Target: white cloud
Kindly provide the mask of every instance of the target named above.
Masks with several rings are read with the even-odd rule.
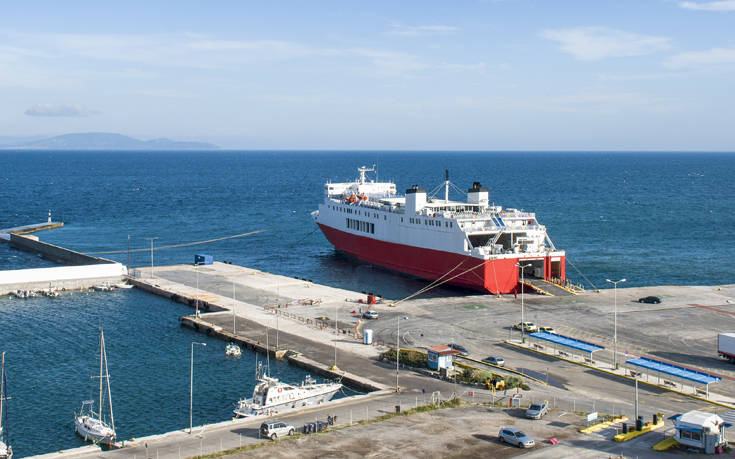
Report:
[[[560,43],[562,50],[581,60],[592,61],[612,57],[624,57],[644,55],[669,49],[670,38],[638,34],[605,27],[575,27],[577,28],[549,29],[542,31],[541,37]]]
[[[25,110],[25,114],[29,116],[40,117],[85,117],[99,114],[100,112],[93,110],[88,110],[85,106],[81,105],[51,104],[37,104]]]
[[[679,7],[686,9],[692,10],[709,11],[735,11],[735,0],[722,0],[718,1],[700,2],[685,1],[679,2]]]
[[[435,35],[445,35],[455,33],[458,29],[457,27],[442,25],[409,26],[398,24],[391,24],[391,30],[387,33],[390,35],[413,37]]]
[[[664,65],[670,68],[676,69],[687,68],[696,68],[704,66],[725,65],[735,65],[735,48],[714,48],[709,50],[701,51],[686,52],[677,54],[668,58],[664,61]]]

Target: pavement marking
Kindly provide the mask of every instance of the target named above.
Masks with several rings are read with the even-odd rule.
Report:
[[[699,304],[689,304],[689,306],[691,306],[695,307],[709,310],[726,314],[733,315],[735,316],[735,312],[721,309],[710,306],[701,305]]]

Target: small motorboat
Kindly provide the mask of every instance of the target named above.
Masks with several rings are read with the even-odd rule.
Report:
[[[113,284],[114,287],[118,289],[130,289],[134,287],[134,285],[125,283],[126,282],[119,282],[121,283],[117,283]]]
[[[226,346],[226,356],[239,357],[241,356],[242,352],[241,353],[241,348],[237,345],[233,343],[231,343]]]

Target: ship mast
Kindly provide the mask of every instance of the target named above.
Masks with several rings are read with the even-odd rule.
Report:
[[[449,178],[449,173],[448,169],[445,169],[445,178],[446,176],[445,183],[445,202],[448,203],[449,201],[449,187],[450,183]]]

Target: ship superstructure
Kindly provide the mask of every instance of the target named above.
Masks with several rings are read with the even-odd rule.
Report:
[[[443,198],[428,196],[425,189],[415,185],[407,189],[404,196],[399,196],[394,183],[368,180],[368,172],[375,172],[375,168],[359,167],[359,178],[352,182],[325,183],[325,200],[312,215],[326,237],[337,249],[364,261],[429,280],[437,280],[472,289],[495,293],[508,293],[519,291],[520,267],[524,269],[523,276],[565,283],[565,252],[557,249],[547,234],[546,227],[538,222],[534,213],[498,206],[490,203],[488,189],[476,181],[468,191],[466,202],[450,201],[449,196],[450,184],[447,171]]]

